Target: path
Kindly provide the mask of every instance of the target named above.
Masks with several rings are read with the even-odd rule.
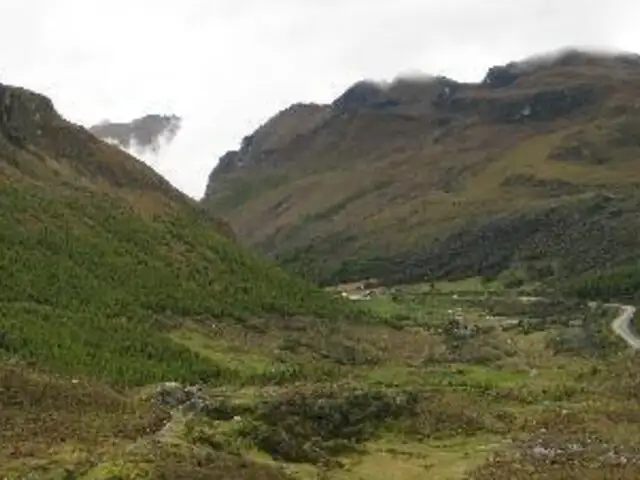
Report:
[[[620,313],[614,320],[612,323],[612,328],[616,334],[624,340],[634,349],[640,349],[640,338],[635,332],[631,325],[631,322],[635,316],[636,312],[635,306],[612,304],[606,306],[616,307],[620,309]]]

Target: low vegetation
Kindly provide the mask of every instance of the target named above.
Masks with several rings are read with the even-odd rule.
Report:
[[[228,239],[212,231],[204,219],[169,216],[146,220],[108,195],[78,191],[74,197],[55,189],[39,189],[29,186],[3,185],[3,207],[0,211],[0,299],[0,355],[31,361],[46,367],[78,373],[119,385],[139,385],[169,378],[190,382],[216,378],[221,370],[215,363],[178,345],[167,337],[163,316],[184,317],[199,315],[212,319],[227,318],[244,319],[259,315],[291,316],[302,313],[327,318],[349,317],[351,308],[249,253],[241,250]]]
[[[64,471],[73,478],[139,478],[200,478],[219,478],[243,478],[334,479],[383,478],[392,468],[402,480],[427,475],[447,479],[524,478],[525,471],[543,478],[562,478],[576,464],[588,475],[605,472],[614,476],[624,470],[621,462],[633,462],[636,437],[640,440],[639,410],[634,400],[639,383],[636,358],[626,354],[623,342],[607,334],[613,311],[572,300],[524,302],[493,285],[486,299],[479,280],[454,284],[427,284],[378,290],[376,298],[352,303],[368,315],[368,320],[335,322],[302,317],[211,320],[204,317],[158,316],[157,335],[164,343],[167,367],[176,369],[139,379],[150,384],[141,390],[120,387],[120,394],[82,376],[99,377],[97,366],[91,375],[80,360],[90,354],[79,353],[77,363],[59,362],[33,334],[32,350],[40,354],[40,370],[15,361],[2,377],[3,407],[7,421],[27,422],[41,432],[43,447],[29,449],[29,438],[9,436],[19,423],[5,423],[8,442],[0,457],[1,475],[40,471],[43,479]],[[198,385],[199,393],[170,404],[150,400],[162,374],[180,376],[179,357],[171,353],[178,350],[216,368],[185,379],[185,385]],[[76,395],[88,403],[60,409],[55,420],[71,433],[61,437],[42,422],[50,421],[45,404],[58,395]],[[590,340],[569,346],[557,343],[570,328],[575,338]],[[108,360],[107,350],[96,345],[95,361]],[[132,365],[145,359],[133,349],[128,355]],[[121,421],[128,425],[121,433],[111,433]],[[100,395],[103,403],[92,404],[94,395]],[[20,406],[27,394],[30,407]],[[72,430],[85,424],[90,431]]]
[[[606,301],[617,301],[640,302],[640,265],[630,265],[611,270],[607,270],[596,273],[590,273],[569,282],[565,287],[567,294],[576,296],[580,298],[593,299],[598,299]]]
[[[636,475],[640,412],[637,402],[640,380],[637,358],[607,329],[615,311],[558,296],[546,303],[517,298],[529,289],[531,269],[524,260],[509,275],[439,284],[431,274],[427,284],[375,288],[375,293],[350,302],[293,277],[237,245],[227,228],[135,161],[58,118],[47,100],[0,85],[3,112],[0,116],[0,394],[0,478],[112,480],[117,479],[286,479],[433,478],[452,479],[525,478],[629,478]]]
[[[285,478],[281,470],[223,454],[175,448],[163,441],[174,414],[138,398],[139,388],[163,382],[177,381],[189,384],[277,384],[298,376],[295,364],[275,361],[254,377],[239,374],[232,366],[175,339],[176,330],[203,328],[217,322],[247,325],[255,318],[286,320],[295,316],[337,321],[359,315],[354,307],[289,274],[237,244],[229,227],[172,187],[148,166],[63,119],[47,98],[27,90],[0,85],[0,269],[0,478],[247,478]]]

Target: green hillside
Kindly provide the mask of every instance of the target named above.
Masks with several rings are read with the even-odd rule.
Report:
[[[404,115],[430,109],[421,85],[404,84],[393,102],[364,85],[377,109],[408,101],[401,111],[333,116],[324,106],[296,106],[243,142],[248,157],[279,160],[240,168],[231,153],[214,176],[225,179],[207,197],[256,221],[250,225],[231,217],[237,233],[200,204],[185,197],[149,167],[60,117],[49,100],[26,90],[0,85],[0,479],[39,480],[414,480],[429,478],[448,480],[639,478],[640,421],[638,357],[610,327],[620,309],[566,298],[554,290],[547,301],[524,301],[523,290],[509,289],[524,277],[572,276],[571,294],[589,299],[623,295],[630,303],[639,282],[634,262],[638,230],[636,147],[608,148],[610,163],[573,162],[572,136],[559,138],[545,124],[509,125],[501,138],[478,122],[468,127],[469,143],[459,122],[439,158],[431,145],[415,157],[425,125]],[[292,267],[331,280],[377,272],[389,282],[431,276],[499,275],[498,281],[431,282],[376,288],[350,304],[332,297],[339,293],[364,294],[358,283],[338,287],[331,296],[239,246],[248,241]],[[479,139],[499,146],[497,155],[479,166],[472,145]],[[473,111],[492,118],[505,116],[503,91],[499,102]],[[463,150],[453,172],[444,167],[456,141]],[[454,103],[463,120],[467,118],[466,103]],[[351,94],[333,108],[350,108]],[[580,112],[584,123],[600,121]],[[279,156],[293,144],[290,157]],[[432,160],[431,168],[414,168]]]
[[[347,314],[349,309],[303,281],[293,278],[268,262],[237,246],[227,225],[215,219],[145,165],[116,148],[103,143],[84,130],[61,119],[49,100],[26,90],[0,86],[0,191],[0,355],[33,361],[46,368],[91,376],[125,385],[148,383],[153,381],[214,377],[221,373],[215,365],[170,340],[164,331],[182,318],[195,317],[210,322],[223,318],[241,320],[270,315],[284,317],[300,315],[334,318]]]

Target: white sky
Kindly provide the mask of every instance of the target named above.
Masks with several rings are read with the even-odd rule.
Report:
[[[179,188],[194,197],[201,197],[210,171],[224,151],[237,148],[241,139],[278,111],[297,101],[330,102],[354,82],[364,78],[386,80],[406,71],[442,74],[458,80],[479,80],[490,66],[566,46],[604,47],[640,52],[640,1],[631,0],[168,0],[0,0],[0,82],[24,86],[49,95],[65,118],[88,126],[104,119],[125,122],[148,113],[174,113],[183,117],[183,131],[153,166]]]

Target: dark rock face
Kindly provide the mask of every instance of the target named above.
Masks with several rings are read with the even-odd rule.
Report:
[[[220,158],[219,163],[217,168],[220,173],[224,172],[228,172],[232,170],[238,166],[238,159],[241,153],[237,151],[229,151]]]
[[[340,112],[346,112],[365,108],[380,107],[389,103],[389,99],[386,99],[383,87],[373,82],[363,81],[357,83],[351,87],[341,96],[333,102],[332,106],[335,111]]]
[[[505,66],[497,66],[490,68],[482,83],[482,84],[491,88],[501,88],[509,86],[516,82],[519,76],[511,67],[513,65],[509,65]]]
[[[400,78],[387,85],[365,81],[357,83],[348,89],[336,100],[331,105],[333,113],[338,114],[354,113],[367,110],[371,111],[398,114],[427,114],[433,109],[430,107],[445,104],[450,101],[463,86],[456,82],[445,77],[426,77],[422,78]]]
[[[240,168],[260,165],[270,161],[277,150],[282,146],[299,140],[322,126],[326,119],[330,117],[331,109],[324,105],[297,103],[280,112],[262,125],[252,134],[245,136],[242,140],[240,149],[227,152],[220,158],[218,163],[211,173],[206,191],[211,192],[210,187],[215,177],[233,172]]]
[[[182,119],[175,115],[148,115],[127,123],[113,123],[106,121],[94,126],[89,129],[94,135],[101,139],[117,143],[118,145],[127,150],[136,147],[144,151],[149,151],[157,154],[160,149],[162,140],[171,143],[180,130]]]
[[[0,84],[0,133],[11,143],[20,148],[24,147],[28,140],[32,140],[41,134],[41,130],[45,125],[57,123],[59,116],[49,98],[21,88],[8,86]]]
[[[580,109],[593,104],[597,101],[598,93],[595,89],[587,86],[568,89],[551,90],[536,92],[531,97],[519,99],[512,101],[501,102],[501,107],[492,110],[492,116],[496,121],[507,122],[522,120],[529,120],[542,122],[551,121],[563,116],[567,116]]]
[[[445,104],[440,104],[444,111],[464,115],[477,115],[482,119],[490,122],[509,123],[529,121],[546,122],[570,115],[584,108],[595,105],[603,92],[594,86],[586,85],[578,85],[573,87],[545,89],[533,92],[523,92],[517,95],[505,97],[495,97],[488,95],[463,95],[455,97]]]
[[[152,403],[158,406],[174,409],[181,408],[187,411],[204,412],[209,404],[209,400],[204,394],[201,387],[197,385],[193,386],[184,386],[176,382],[167,382],[157,386],[155,391],[152,395]]]

